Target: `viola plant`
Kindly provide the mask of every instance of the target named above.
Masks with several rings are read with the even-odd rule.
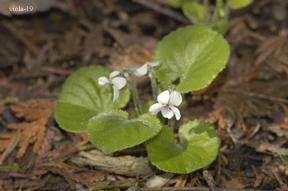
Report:
[[[206,25],[223,34],[225,34],[228,28],[228,22],[229,14],[231,9],[233,10],[240,9],[249,5],[254,1],[252,0],[216,0],[214,5],[210,5],[208,0],[169,0],[170,5],[176,8],[180,8],[185,16],[194,24]]]
[[[206,167],[214,161],[218,153],[219,143],[214,126],[204,121],[198,120],[187,121],[183,124],[181,116],[181,104],[186,93],[207,87],[227,63],[230,52],[228,44],[221,34],[206,26],[198,25],[180,28],[164,37],[157,45],[154,59],[138,68],[126,68],[121,71],[110,72],[102,66],[93,66],[82,68],[75,72],[66,80],[57,105],[55,115],[60,127],[71,132],[86,132],[91,143],[104,152],[110,153],[135,146],[143,143],[147,150],[148,157],[152,164],[164,171],[178,173],[188,173]],[[141,108],[143,108],[135,82],[135,78],[146,76],[150,77],[153,94],[149,103],[151,103],[144,113]],[[137,116],[132,115],[123,110],[129,101],[131,96]],[[175,118],[181,127],[174,127],[168,125]],[[174,131],[178,128],[178,142],[174,137]]]

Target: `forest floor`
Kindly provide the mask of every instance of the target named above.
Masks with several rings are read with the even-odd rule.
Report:
[[[131,187],[140,190],[216,190],[288,190],[288,38],[288,1],[280,0],[258,0],[248,8],[232,13],[227,37],[232,51],[229,64],[209,88],[189,95],[183,119],[200,118],[214,123],[221,141],[221,148],[218,158],[209,168],[186,175],[176,174],[166,177],[162,188],[143,188],[151,176],[136,177],[86,165],[75,165],[74,159],[94,149],[88,142],[86,135],[68,133],[59,128],[53,116],[54,107],[64,82],[69,74],[81,67],[89,65],[104,65],[112,69],[140,66],[147,60],[157,42],[171,31],[188,23],[178,10],[172,9],[162,0],[136,0],[132,1],[108,0],[97,1],[89,0],[57,0],[42,1],[34,11],[26,15],[9,15],[8,7],[14,0],[1,0],[0,5],[0,176],[0,191],[17,190],[126,190]],[[134,149],[128,149],[114,155],[146,156],[145,150],[140,146]],[[145,81],[139,85],[143,99],[147,99],[149,91],[149,83]],[[153,169],[154,174],[160,175],[164,173]]]

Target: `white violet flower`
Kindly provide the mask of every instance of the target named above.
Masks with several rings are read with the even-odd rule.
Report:
[[[161,111],[162,116],[165,118],[171,119],[174,115],[178,121],[181,117],[181,115],[179,110],[177,107],[181,104],[182,100],[182,97],[180,93],[176,91],[171,91],[167,90],[165,91],[160,93],[157,98],[158,103],[154,104],[149,108],[149,112],[155,115]]]
[[[134,74],[139,77],[142,76],[146,75],[148,71],[149,66],[150,67],[154,68],[152,67],[156,67],[159,66],[159,61],[153,61],[151,62],[147,62],[143,65],[137,69],[135,70]]]
[[[98,84],[101,86],[103,86],[107,84],[111,84],[113,89],[113,102],[114,102],[118,99],[120,94],[120,90],[127,84],[127,80],[123,77],[120,76],[120,72],[118,71],[114,71],[110,73],[109,78],[109,80],[107,77],[103,76],[99,78],[98,79]]]

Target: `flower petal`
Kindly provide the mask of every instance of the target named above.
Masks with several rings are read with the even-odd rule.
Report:
[[[178,120],[182,117],[181,116],[180,112],[178,108],[173,106],[169,106],[170,108],[173,112],[176,118],[176,120]]]
[[[113,86],[113,102],[117,101],[119,97],[120,93],[120,91],[117,87]]]
[[[164,104],[168,104],[170,96],[170,94],[168,90],[161,92],[157,97],[157,101],[160,103]]]
[[[101,86],[103,86],[109,83],[109,82],[108,78],[107,78],[103,76],[101,77],[99,77],[98,80],[98,84]]]
[[[182,102],[182,97],[180,93],[176,91],[172,91],[174,92],[171,92],[169,102],[169,104],[176,106],[179,106]]]
[[[119,90],[123,88],[127,83],[127,80],[125,78],[121,77],[116,77],[111,80],[113,85],[114,86]]]
[[[120,73],[120,71],[113,71],[112,73],[111,71],[109,78],[111,79],[119,75]]]
[[[162,116],[165,118],[171,119],[174,115],[173,111],[168,107],[166,106],[162,108],[161,111]]]
[[[157,104],[152,104],[154,105],[150,106],[149,111],[151,113],[154,115],[156,115],[161,109],[161,108],[165,107],[160,103],[155,103]]]
[[[156,67],[160,65],[160,62],[158,61],[154,61],[150,62],[147,62],[148,65],[152,67]]]
[[[134,72],[137,77],[138,75],[138,77],[146,75],[148,71],[148,66],[149,65],[145,64],[144,65],[135,70],[135,72]]]

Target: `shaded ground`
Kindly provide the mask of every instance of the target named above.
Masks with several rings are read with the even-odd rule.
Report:
[[[90,65],[104,65],[113,69],[139,66],[151,57],[151,52],[159,39],[177,27],[184,26],[187,21],[176,10],[172,10],[161,1],[136,0],[136,2],[111,0],[99,1],[86,0],[46,1],[36,8],[39,12],[23,16],[9,16],[7,12],[10,0],[2,0],[0,4],[0,35],[0,162],[2,166],[19,167],[19,170],[2,170],[0,174],[0,190],[84,190],[89,187],[100,191],[99,184],[103,188],[116,190],[120,188],[126,189],[133,186],[141,188],[149,177],[129,177],[115,174],[86,166],[80,167],[71,162],[78,152],[91,150],[91,146],[84,146],[88,139],[83,135],[70,134],[59,129],[53,117],[53,107],[64,81],[69,74],[80,67]],[[288,40],[287,19],[288,1],[280,0],[258,0],[250,8],[232,13],[230,30],[227,36],[232,48],[232,55],[228,66],[211,86],[204,91],[194,93],[187,96],[189,101],[182,109],[184,114],[183,121],[193,118],[203,118],[216,124],[222,143],[221,151],[217,160],[203,174],[201,170],[188,175],[175,175],[163,186],[175,190],[197,190],[196,186],[206,191],[209,184],[218,188],[239,189],[288,190],[288,160],[284,158],[288,153]],[[120,156],[125,155],[146,156],[142,146],[116,154]],[[140,82],[143,99],[148,99],[149,82],[144,80]],[[163,174],[155,169],[154,174]],[[156,10],[150,10],[145,3]],[[207,180],[213,177],[213,181]]]

